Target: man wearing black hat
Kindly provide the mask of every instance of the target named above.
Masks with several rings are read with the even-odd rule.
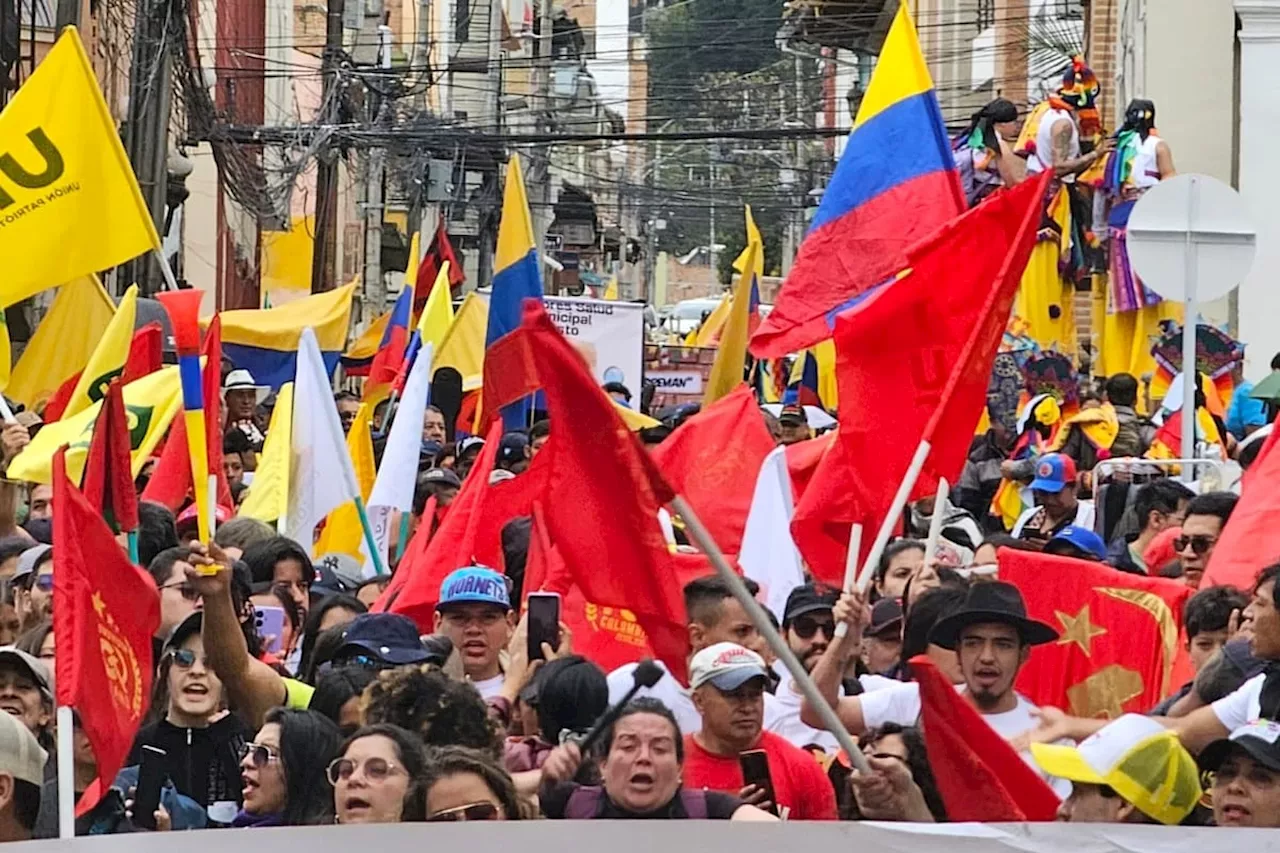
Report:
[[[793,589],[787,599],[782,624],[783,634],[790,648],[807,672],[811,672],[834,638],[835,624],[833,608],[838,598],[837,592],[808,583]],[[806,725],[800,718],[802,698],[786,668],[776,667],[782,670],[780,682],[774,696],[775,701],[766,706],[764,728],[782,737],[797,747],[805,748],[815,745],[833,753],[839,747],[832,733]]]
[[[889,671],[898,665],[902,655],[903,641],[902,632],[904,615],[902,605],[898,599],[890,597],[878,600],[872,609],[870,622],[864,632],[861,656],[864,665],[871,674],[881,674]]]
[[[803,407],[798,405],[787,405],[782,408],[778,417],[778,421],[780,425],[780,436],[779,443],[783,445],[794,444],[812,438],[813,434],[809,426],[807,416]]]
[[[935,623],[928,638],[932,644],[956,651],[964,683],[961,689],[992,728],[1007,740],[1024,734],[1037,726],[1036,707],[1012,688],[1018,672],[1028,658],[1032,647],[1057,640],[1059,633],[1046,624],[1028,618],[1023,598],[1015,586],[999,581],[973,584],[962,607]],[[855,736],[888,723],[914,725],[922,712],[918,684],[906,683],[840,699],[835,709],[848,730]],[[1060,796],[1068,794],[1071,786],[1054,784]],[[1030,766],[1036,767],[1029,751],[1021,753]],[[859,626],[851,625],[850,635],[860,634]],[[866,608],[852,608],[863,619]]]

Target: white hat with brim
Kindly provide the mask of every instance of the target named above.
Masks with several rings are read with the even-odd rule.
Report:
[[[255,390],[256,404],[262,404],[270,394],[270,387],[258,384],[253,376],[247,369],[235,369],[228,373],[222,391],[224,401],[227,393],[234,390]]]
[[[44,773],[48,755],[30,731],[18,718],[7,713],[0,712],[0,773],[11,775],[15,779],[39,786],[44,784]]]

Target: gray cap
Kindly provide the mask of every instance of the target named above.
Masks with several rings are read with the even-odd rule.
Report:
[[[18,668],[27,671],[45,696],[49,701],[53,701],[52,679],[47,665],[40,659],[26,652],[12,646],[0,647],[0,666],[9,661]]]
[[[10,578],[11,582],[35,571],[37,561],[42,555],[52,550],[51,546],[46,544],[37,544],[24,551],[19,555],[14,574]]]
[[[48,757],[46,752],[39,744],[34,736],[22,722],[8,713],[0,713],[0,773],[8,774],[17,779],[40,787],[44,782],[44,770]]]

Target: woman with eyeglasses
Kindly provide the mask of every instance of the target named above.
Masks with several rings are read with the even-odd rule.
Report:
[[[522,819],[520,802],[510,775],[490,755],[471,749],[452,746],[428,749],[425,771],[420,774],[416,788],[421,796],[427,822],[514,820]]]
[[[386,724],[365,726],[347,739],[327,769],[327,778],[332,786],[336,819],[339,824],[382,823],[423,820],[423,797],[410,795],[415,781],[423,773],[425,764],[421,740],[415,735],[397,726]]]
[[[325,772],[338,750],[340,735],[336,725],[323,715],[310,711],[276,708],[267,713],[264,724],[251,743],[247,744],[240,764],[243,793],[243,807],[231,824],[237,827],[296,826],[332,824],[334,819],[334,801]]]
[[[202,635],[202,614],[196,611],[180,623],[165,644],[153,690],[152,713],[160,717],[139,731],[126,765],[140,764],[144,745],[164,750],[164,769],[177,790],[205,808],[212,824],[229,824],[241,806],[242,792],[239,764],[244,745],[252,733],[238,717],[226,711],[222,683],[207,664]]]
[[[841,820],[921,820],[939,822],[948,821],[945,806],[933,775],[920,729],[889,723],[867,733],[861,740],[862,752],[872,767],[872,774],[851,786],[836,784],[840,805]],[[910,782],[905,785],[894,785],[888,777],[904,771]],[[841,755],[841,761],[833,762],[833,769],[838,765],[847,779],[849,772]],[[844,795],[845,791],[851,791],[852,796]]]

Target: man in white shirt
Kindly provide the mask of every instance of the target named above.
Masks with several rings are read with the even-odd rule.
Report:
[[[501,694],[505,680],[500,661],[500,652],[508,646],[513,629],[513,615],[505,578],[494,570],[483,566],[471,566],[456,570],[443,581],[435,615],[435,632],[447,636],[461,655],[465,674],[484,699],[488,700]]]
[[[731,642],[753,649],[758,645],[759,637],[756,627],[726,584],[715,575],[692,580],[683,590],[688,626],[691,655],[711,645],[722,642]],[[659,661],[664,676],[651,688],[642,688],[636,696],[648,696],[662,701],[674,714],[683,734],[690,734],[701,730],[701,716],[696,709],[688,692]],[[618,668],[607,676],[610,704],[617,704],[634,684],[633,674],[636,664],[632,663]],[[768,715],[772,697],[766,696],[766,715]]]
[[[936,621],[928,638],[933,645],[956,651],[964,683],[957,687],[966,695],[984,719],[999,734],[1009,740],[1036,727],[1036,706],[1012,688],[1018,672],[1028,658],[1032,647],[1055,641],[1060,634],[1049,625],[1027,618],[1025,604],[1016,586],[997,581],[973,584],[963,606]],[[850,733],[857,736],[890,722],[902,725],[914,725],[922,712],[919,688],[916,683],[906,683],[857,696],[840,698],[835,708]],[[850,635],[860,635],[867,608],[863,605],[849,609],[857,623],[851,626]],[[1046,777],[1061,798],[1070,792],[1070,784]],[[806,703],[801,717],[807,722],[815,719]],[[1029,765],[1037,768],[1028,749],[1021,753]],[[829,696],[832,685],[819,683],[819,687]]]
[[[837,592],[808,583],[792,590],[787,599],[782,624],[783,637],[806,671],[811,673],[835,636],[834,606],[839,597]],[[836,739],[830,732],[807,725],[800,718],[802,697],[789,674],[784,669],[772,703],[766,706],[764,728],[782,737],[801,749],[816,745],[825,751],[834,752],[839,749]]]

